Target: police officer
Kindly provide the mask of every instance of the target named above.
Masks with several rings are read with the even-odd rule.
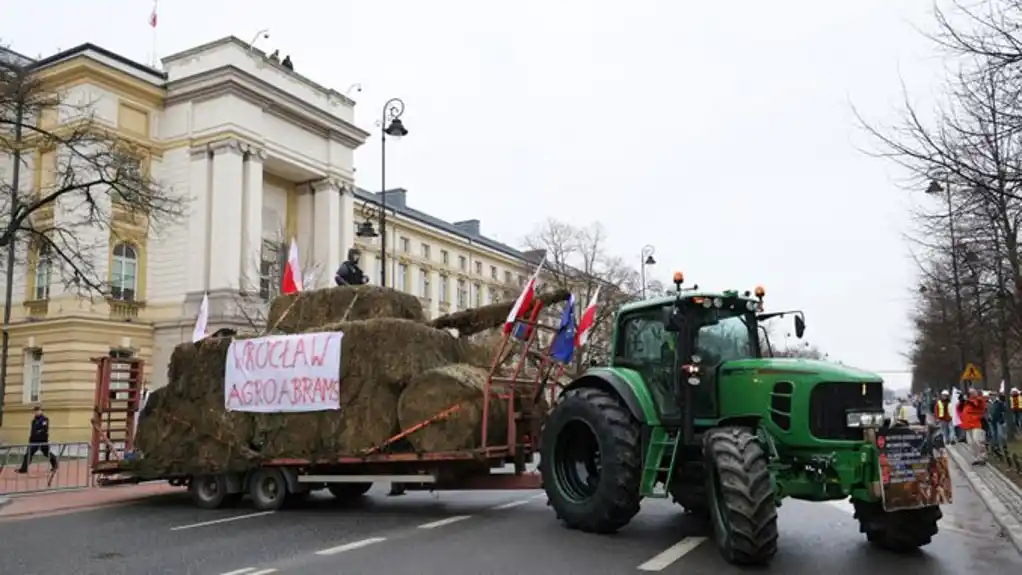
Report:
[[[360,257],[360,251],[354,248],[348,249],[347,259],[338,269],[335,274],[335,283],[338,285],[362,285],[368,283],[368,278],[363,272],[358,264]]]
[[[48,417],[44,415],[42,407],[38,405],[34,409],[34,417],[31,423],[29,441],[29,446],[27,450],[21,466],[17,471],[19,473],[27,473],[30,462],[36,453],[40,452],[49,459],[53,471],[56,471],[58,467],[58,461],[55,455],[50,451],[49,440],[49,421]]]

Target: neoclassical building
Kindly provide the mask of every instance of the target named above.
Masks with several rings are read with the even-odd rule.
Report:
[[[203,293],[209,293],[211,328],[249,325],[253,318],[237,301],[241,288],[271,298],[279,286],[273,272],[283,238],[297,237],[304,264],[315,270],[313,284],[327,286],[350,245],[363,248],[366,272],[379,281],[379,239],[356,237],[357,224],[377,214],[379,195],[359,189],[354,180],[353,153],[371,134],[356,124],[354,100],[270,61],[262,52],[231,36],[162,59],[160,71],[88,43],[35,62],[9,51],[4,58],[20,58],[46,86],[75,102],[89,102],[97,123],[147,152],[146,168],[161,185],[183,192],[190,205],[185,220],[156,230],[114,220],[96,268],[110,280],[109,297],[88,299],[63,291],[45,253],[32,253],[16,268],[3,426],[0,441],[24,442],[32,404],[43,403],[50,417],[54,441],[88,440],[95,378],[94,356],[145,358],[150,387],[166,384],[166,366],[173,347],[189,338]],[[409,207],[405,189],[388,191],[388,284],[419,296],[432,315],[494,301],[522,282],[533,266],[531,256],[482,235],[477,219],[451,223]],[[27,154],[20,180],[23,194],[53,183],[55,152],[36,149]],[[11,179],[11,158],[0,154],[0,182]],[[42,125],[59,125],[65,119],[56,114],[38,119]]]

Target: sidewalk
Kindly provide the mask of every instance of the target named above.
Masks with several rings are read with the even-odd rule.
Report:
[[[971,456],[966,445],[956,444],[948,448],[951,459],[961,470],[970,484],[998,522],[1006,535],[1022,554],[1022,491],[992,465],[971,466]]]
[[[72,491],[44,493],[10,497],[0,496],[0,521],[34,518],[128,504],[152,497],[183,492],[181,488],[171,486],[163,481],[136,485],[113,487],[94,487]]]

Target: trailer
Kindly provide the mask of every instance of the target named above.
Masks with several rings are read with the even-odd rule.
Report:
[[[107,486],[156,481],[187,488],[194,505],[210,510],[233,504],[247,495],[257,510],[278,510],[290,500],[304,498],[315,490],[326,489],[337,498],[348,501],[363,496],[375,482],[397,484],[408,490],[525,490],[542,488],[539,473],[527,469],[538,453],[542,416],[557,401],[567,366],[551,357],[551,347],[556,328],[543,320],[543,302],[539,301],[503,337],[491,364],[483,394],[480,448],[465,451],[424,453],[392,452],[387,448],[422,429],[446,419],[462,408],[456,404],[419,423],[402,430],[382,443],[357,453],[321,461],[297,458],[267,459],[242,472],[160,476],[146,476],[133,470],[132,462],[145,454],[135,453],[134,435],[145,396],[144,360],[106,357],[95,358],[96,377],[90,463],[98,485]],[[491,400],[507,402],[507,443],[494,445],[487,436]],[[503,358],[512,358],[512,365],[502,370]]]

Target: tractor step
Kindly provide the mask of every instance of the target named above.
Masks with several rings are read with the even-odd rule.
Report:
[[[642,496],[652,498],[666,498],[670,495],[668,487],[673,476],[678,450],[679,438],[679,432],[662,427],[653,427],[651,433],[643,463],[643,470],[640,488]],[[664,460],[669,454],[669,464],[664,468]],[[661,475],[665,475],[661,481]]]

